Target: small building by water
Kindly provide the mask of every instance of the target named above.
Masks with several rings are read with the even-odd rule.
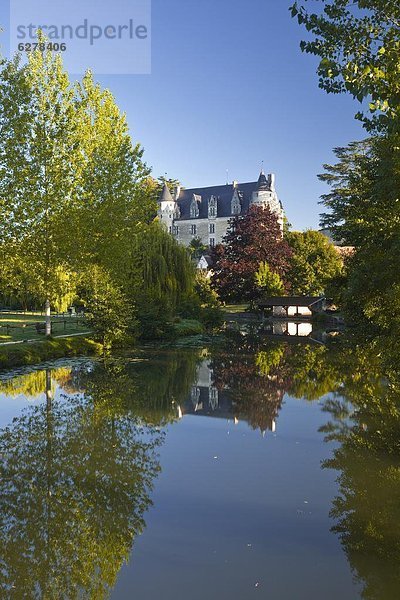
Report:
[[[309,318],[316,314],[323,312],[326,307],[326,301],[325,297],[302,296],[288,296],[284,297],[272,297],[264,299],[258,302],[258,308],[264,312],[267,309],[272,309],[272,316],[279,318],[291,318],[295,317],[302,318]]]

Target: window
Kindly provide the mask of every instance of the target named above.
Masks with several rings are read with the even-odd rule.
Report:
[[[196,235],[197,231],[197,226],[195,225],[191,225],[191,233],[192,235]]]
[[[213,223],[209,225],[209,232],[210,234],[214,234],[215,232],[215,224]]]
[[[243,194],[235,188],[231,203],[231,211],[233,215],[239,215],[241,212],[241,202],[243,198]]]
[[[201,196],[199,195],[193,194],[193,195],[190,207],[190,218],[198,218],[199,216],[199,208],[201,201]]]
[[[216,218],[217,216],[217,197],[213,196],[212,195],[208,202],[208,214],[209,218]]]
[[[210,247],[215,247],[215,238],[210,238],[209,243]]]
[[[175,226],[174,229],[174,234],[177,236],[179,236],[179,226]]]

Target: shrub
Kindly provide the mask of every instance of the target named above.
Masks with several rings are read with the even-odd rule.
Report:
[[[177,337],[191,336],[203,334],[203,327],[201,323],[197,320],[191,319],[183,319],[174,325],[174,330]]]
[[[201,309],[200,314],[200,320],[206,329],[215,329],[222,326],[224,319],[224,314],[220,306],[206,306]]]
[[[85,308],[85,320],[94,332],[96,339],[98,339],[106,350],[118,343],[126,341],[128,330],[133,331],[135,324],[133,307],[130,304],[120,289],[114,282],[109,274],[103,268],[93,265],[86,272],[80,290],[80,295],[84,302]]]

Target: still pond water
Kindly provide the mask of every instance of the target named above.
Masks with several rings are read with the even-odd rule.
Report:
[[[0,380],[0,598],[180,600],[243,600],[255,598],[283,600],[364,598],[390,600],[400,598],[399,472],[399,404],[396,374],[383,373],[382,359],[373,347],[346,348],[304,344],[273,343],[239,334],[217,349],[144,350],[123,358],[103,362],[84,359],[59,362],[46,369],[23,371]]]

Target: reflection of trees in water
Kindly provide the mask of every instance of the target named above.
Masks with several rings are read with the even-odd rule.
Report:
[[[214,383],[219,390],[227,390],[234,400],[236,416],[247,420],[253,428],[270,429],[281,408],[284,394],[286,393],[297,398],[305,398],[309,400],[315,400],[334,389],[339,388],[340,376],[336,364],[329,359],[331,354],[325,346],[297,344],[290,345],[267,342],[250,330],[246,335],[240,331],[230,331],[228,342],[225,347],[212,352],[212,367],[214,375]]]
[[[23,395],[30,399],[34,399],[39,395],[45,393],[46,387],[46,370],[33,370],[33,371],[5,380],[0,380],[0,393],[13,397]],[[71,380],[71,373],[72,371],[70,367],[59,367],[61,368],[52,369],[51,373],[52,385],[52,392],[55,391],[57,384],[61,385],[65,391],[75,392],[77,390],[71,389],[66,389]]]
[[[369,600],[392,600],[398,597],[400,588],[400,369],[398,361],[399,349],[391,340],[378,341],[368,344],[343,341],[330,346],[292,345],[268,347],[262,339],[239,332],[231,335],[229,346],[213,353],[213,366],[217,387],[232,392],[238,413],[255,427],[264,427],[267,419],[277,413],[284,391],[293,397],[316,400],[329,393],[324,402],[324,409],[332,418],[322,429],[327,439],[338,444],[331,459],[325,462],[323,466],[339,471],[338,480],[340,494],[334,501],[331,514],[335,521],[334,532],[338,534],[353,571],[363,587],[363,597]]]
[[[152,482],[159,471],[157,450],[164,437],[159,428],[176,418],[176,406],[183,404],[196,380],[196,368],[203,354],[195,349],[176,352],[147,352],[132,359],[84,364],[75,368],[52,371],[52,385],[48,373],[37,371],[1,385],[2,393],[34,395],[49,390],[47,403],[29,408],[0,435],[0,596],[7,598],[103,598],[113,585],[122,562],[128,557],[134,538],[145,526],[143,515],[149,505]],[[397,597],[400,583],[400,375],[396,349],[374,345],[336,344],[331,347],[304,345],[269,345],[253,334],[232,333],[225,346],[209,351],[215,386],[231,396],[237,416],[264,430],[278,415],[284,393],[314,401],[329,393],[323,407],[332,417],[323,430],[328,438],[338,443],[332,457],[324,466],[338,470],[339,494],[333,505],[334,531],[338,534],[351,566],[364,587],[363,596],[370,600],[391,600]],[[53,400],[54,380],[75,394],[64,400]]]
[[[213,356],[211,365],[214,379],[214,384],[219,391],[226,390],[233,400],[235,417],[247,420],[254,429],[258,428],[262,431],[271,429],[281,407],[283,396],[282,382],[280,372],[275,363],[280,363],[282,348],[278,347],[268,353],[268,360],[266,354],[258,356],[251,352],[235,348],[235,353],[227,352],[219,352]],[[268,371],[265,369],[268,362]]]
[[[177,405],[181,404],[188,395],[196,377],[196,369],[200,359],[200,351],[196,350],[175,352],[171,351],[158,352],[150,350],[131,359],[108,360],[105,364],[96,364],[93,370],[77,370],[73,375],[72,382],[75,387],[85,389],[88,393],[94,387],[98,390],[97,394],[108,397],[112,404],[114,410],[133,410],[145,423],[162,426],[173,420],[177,417]]]
[[[334,417],[323,430],[329,439],[340,442],[332,458],[324,463],[325,467],[337,470],[340,495],[335,499],[331,514],[336,522],[332,530],[338,534],[351,566],[363,589],[362,596],[370,600],[391,600],[399,596],[400,584],[400,371],[398,363],[398,350],[391,359],[386,347],[376,343],[356,348],[344,349],[341,355],[343,375],[342,400],[331,400],[324,407]]]
[[[177,383],[183,372],[191,379],[187,392],[193,380],[197,358],[191,354],[187,361],[165,360],[163,367],[153,369],[148,365],[138,363],[126,366],[119,362],[72,370],[69,377],[61,376],[81,392],[71,396],[54,400],[50,372],[35,371],[36,384],[45,383],[40,392],[47,392],[47,402],[26,409],[0,436],[0,595],[5,598],[104,598],[114,584],[121,565],[128,558],[134,538],[145,528],[144,513],[151,503],[149,496],[154,478],[159,472],[157,449],[164,439],[164,434],[158,427],[174,418],[168,394],[174,389],[178,395],[184,388],[186,382]],[[152,376],[158,379],[156,385],[151,382]],[[24,384],[20,379],[18,390]],[[29,386],[33,385],[30,373]]]

